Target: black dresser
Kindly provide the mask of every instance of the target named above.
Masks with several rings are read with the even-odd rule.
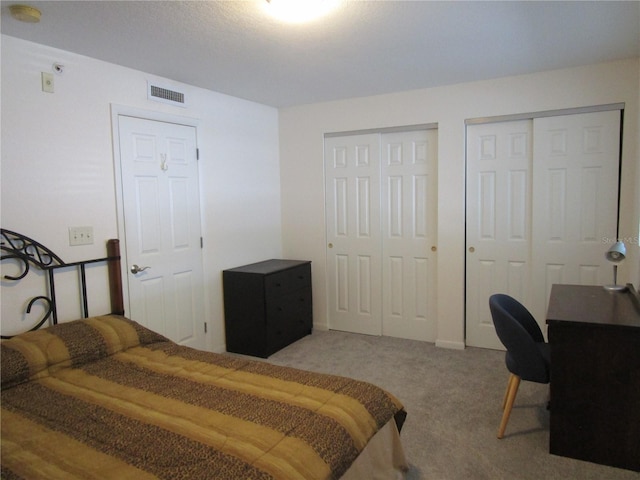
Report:
[[[273,259],[222,271],[223,277],[226,340],[226,351],[265,358],[302,337],[312,332],[312,310],[311,261]]]

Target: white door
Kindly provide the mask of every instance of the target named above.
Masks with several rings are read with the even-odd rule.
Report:
[[[327,246],[328,310],[330,328],[357,333],[377,335],[382,334],[381,319],[381,253],[380,202],[380,155],[379,134],[369,134],[329,138],[325,140]]]
[[[400,133],[368,134],[326,138],[325,142],[327,245],[328,310],[330,328],[358,333],[393,336],[430,341],[435,341],[435,234],[437,199],[436,190],[437,130]]]
[[[572,115],[537,118],[532,120],[468,126],[467,131],[467,214],[466,295],[466,343],[471,346],[503,348],[495,334],[488,306],[488,299],[491,294],[501,292],[510,294],[522,302],[532,313],[544,332],[548,298],[552,283],[599,284],[610,283],[611,268],[603,257],[610,245],[604,243],[604,238],[615,238],[617,229],[620,111],[608,111]]]
[[[124,214],[124,223],[130,309],[129,317],[178,343],[201,349],[205,348],[203,269],[202,265],[199,187],[196,144],[196,132],[194,127],[119,115],[118,120],[120,148],[120,165]],[[135,265],[144,270],[135,273]]]
[[[381,138],[382,208],[382,302],[383,314],[382,325],[383,335],[426,341],[436,341],[436,317],[435,274],[437,196],[436,187],[437,129],[383,134]]]
[[[533,222],[536,227],[533,232],[533,275],[537,282],[533,314],[543,322],[552,284],[603,285],[613,283],[612,266],[604,257],[611,244],[605,241],[616,237],[618,216],[618,204],[620,129],[620,110],[610,111],[534,119],[534,149],[535,155],[534,184],[538,186],[535,197]]]
[[[518,299],[526,306],[531,306],[530,288],[531,276],[530,254],[531,244],[531,203],[532,121],[523,121],[473,125],[467,128],[467,243],[466,266],[466,343],[471,346],[481,346],[491,348],[501,348],[501,344],[496,335],[488,305],[488,297],[494,293],[506,293]]]

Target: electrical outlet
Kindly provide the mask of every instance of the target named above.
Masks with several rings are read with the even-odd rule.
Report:
[[[45,92],[50,93],[54,93],[54,78],[52,73],[45,72],[41,72],[42,76],[42,91]]]
[[[69,246],[86,245],[93,244],[93,226],[84,226],[82,227],[69,227]]]

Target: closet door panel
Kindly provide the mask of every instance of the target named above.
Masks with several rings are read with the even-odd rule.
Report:
[[[467,241],[466,264],[466,341],[467,345],[491,348],[502,348],[496,335],[488,305],[488,297],[494,293],[508,293],[526,305],[530,303],[531,202],[532,124],[530,120],[468,126],[467,131]]]
[[[618,207],[620,111],[608,111],[534,119],[534,189],[537,194],[534,199],[534,231],[533,244],[534,278],[541,283],[534,287],[537,294],[535,316],[543,320],[552,283],[592,285],[602,285],[612,283],[612,268],[605,258],[605,253],[610,246],[606,241],[614,241],[617,229]]]
[[[381,328],[380,205],[380,182],[379,139],[377,134],[325,138],[326,214],[328,295],[328,312],[330,328],[358,333],[381,335]]]
[[[382,295],[383,318],[382,323],[384,335],[427,341],[436,341],[436,306],[435,277],[437,194],[437,130],[421,130],[408,132],[386,133],[381,136],[382,216],[382,270],[383,286]]]

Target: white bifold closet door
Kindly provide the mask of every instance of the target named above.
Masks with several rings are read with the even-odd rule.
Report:
[[[383,335],[429,341],[435,341],[435,268],[437,195],[436,191],[437,129],[327,137],[325,141],[328,305],[329,326],[333,329],[376,335]]]
[[[550,289],[553,284],[611,284],[611,267],[605,259],[605,253],[609,246],[605,240],[616,238],[618,206],[620,110],[543,117],[528,120],[469,125],[467,133],[466,345],[503,349],[495,333],[488,305],[488,297],[494,293],[507,293],[521,301],[531,312],[545,332],[545,318]]]

